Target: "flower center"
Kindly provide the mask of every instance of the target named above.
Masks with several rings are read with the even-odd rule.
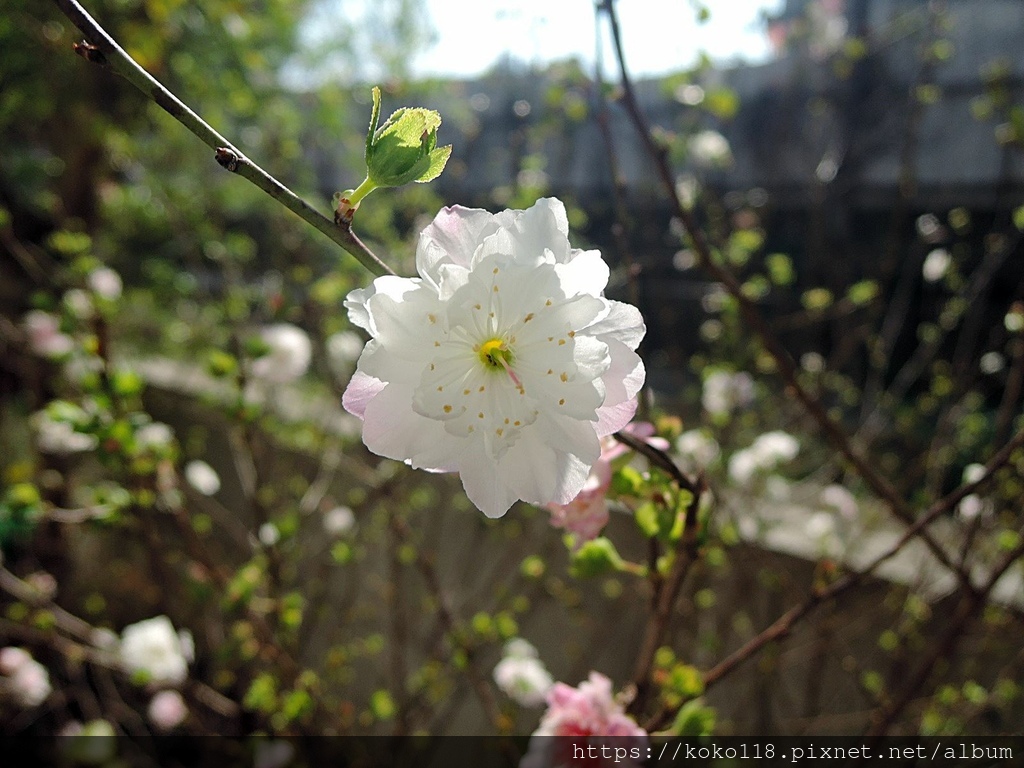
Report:
[[[518,389],[522,390],[522,384],[512,368],[513,353],[504,340],[497,338],[492,338],[478,347],[478,353],[486,368],[493,370],[504,369]]]

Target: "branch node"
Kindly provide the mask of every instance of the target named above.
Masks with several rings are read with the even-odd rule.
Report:
[[[218,147],[215,151],[215,156],[218,163],[227,170],[233,172],[237,171],[239,163],[241,159],[237,152],[230,148],[226,147]]]
[[[73,43],[72,47],[75,53],[91,63],[106,67],[109,63],[106,56],[99,47],[84,40],[80,42]]]

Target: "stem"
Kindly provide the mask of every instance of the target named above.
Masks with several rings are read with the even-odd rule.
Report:
[[[111,69],[127,80],[216,152],[216,160],[225,168],[248,180],[339,245],[376,276],[394,273],[352,231],[346,223],[336,224],[316,210],[246,156],[138,64],[85,10],[76,0],[54,0],[57,6],[86,37],[86,42],[75,44],[75,51],[89,61]]]

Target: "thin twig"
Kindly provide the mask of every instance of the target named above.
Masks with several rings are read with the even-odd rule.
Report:
[[[75,51],[87,60],[110,69],[127,80],[215,151],[216,161],[230,171],[248,180],[339,245],[376,276],[394,273],[352,231],[350,226],[336,223],[316,210],[246,156],[138,64],[85,10],[76,0],[53,0],[58,7],[86,37],[86,42],[75,44]]]

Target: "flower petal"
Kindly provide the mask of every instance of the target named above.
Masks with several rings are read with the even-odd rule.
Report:
[[[357,370],[353,375],[342,397],[342,405],[350,413],[362,419],[369,402],[385,388],[385,382]]]
[[[441,280],[438,270],[439,265],[452,263],[465,267],[469,267],[476,248],[490,232],[497,228],[494,215],[484,210],[453,206],[442,209],[431,223],[422,232],[418,243],[416,257],[417,271],[424,278],[433,281],[435,285],[440,285]]]

